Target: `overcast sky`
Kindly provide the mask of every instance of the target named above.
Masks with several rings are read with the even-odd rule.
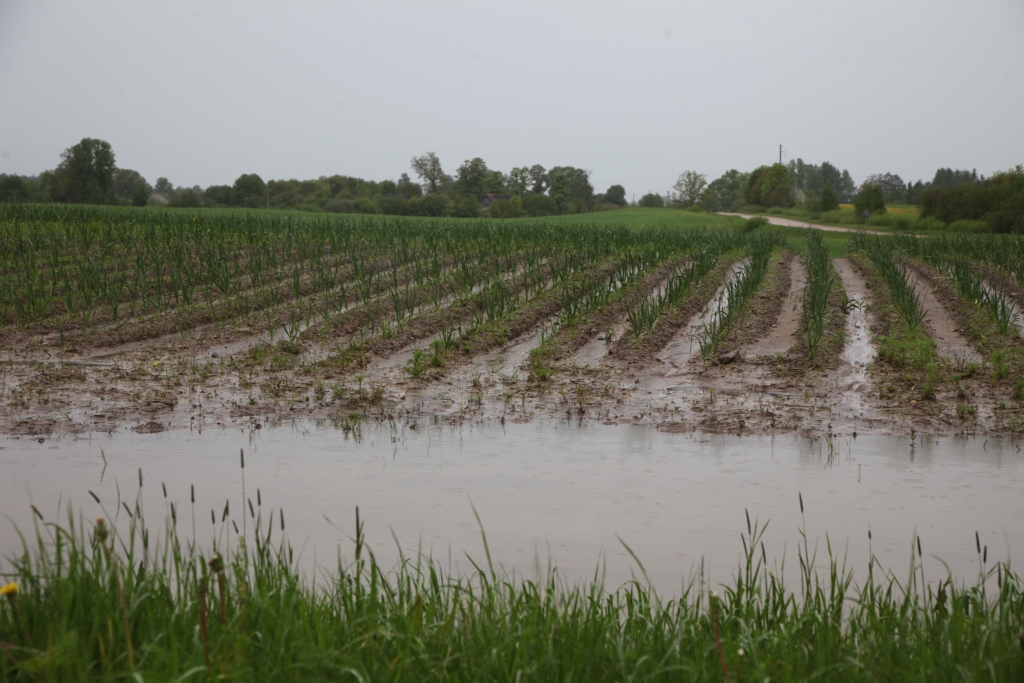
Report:
[[[667,190],[682,170],[695,169],[712,179],[731,167],[746,170],[777,160],[781,142],[785,160],[828,161],[849,170],[858,182],[871,173],[893,171],[907,180],[930,179],[937,167],[974,168],[986,174],[1024,162],[1024,3],[1020,0],[926,0],[633,2],[196,2],[0,0],[0,172],[33,175],[57,165],[61,151],[88,136],[111,142],[119,167],[137,169],[152,183],[161,175],[182,186],[228,183],[247,171],[277,179],[340,174],[382,180],[410,172],[409,157],[436,150],[449,174],[465,159],[480,156],[495,170],[537,163],[588,168],[598,192],[618,182],[631,194]]]

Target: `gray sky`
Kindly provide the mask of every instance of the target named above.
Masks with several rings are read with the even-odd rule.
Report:
[[[937,167],[974,168],[986,174],[1024,162],[1024,3],[1019,0],[927,0],[632,2],[197,2],[0,0],[0,173],[35,174],[57,165],[61,151],[88,136],[110,141],[120,167],[137,169],[151,182],[164,175],[178,185],[231,183],[240,173],[257,172],[265,179],[312,178],[336,173],[380,180],[408,173],[410,156],[436,150],[449,174],[465,159],[478,156],[500,171],[536,163],[590,168],[598,192],[617,182],[638,196],[649,189],[664,192],[684,169],[698,170],[713,178],[731,167],[746,170],[777,159],[780,142],[787,160],[830,161],[860,180],[870,173],[892,171],[907,180],[930,179]]]

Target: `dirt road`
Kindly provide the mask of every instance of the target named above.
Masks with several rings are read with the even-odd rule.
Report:
[[[836,232],[859,232],[862,228],[845,227],[821,225],[777,216],[759,214],[756,216],[765,218],[770,224],[785,227],[808,228],[818,229],[823,231]],[[721,213],[720,215],[741,217],[747,219],[755,217],[753,214],[729,213]],[[875,230],[863,230],[869,234],[886,235],[891,233]]]

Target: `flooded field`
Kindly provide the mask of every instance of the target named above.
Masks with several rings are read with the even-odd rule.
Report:
[[[926,674],[900,675],[908,662],[965,674],[963,652],[978,653],[970,674],[979,679],[1019,654],[1020,560],[1024,514],[1024,344],[1019,325],[1024,299],[1024,240],[981,235],[952,239],[853,235],[841,255],[815,231],[796,239],[756,225],[692,230],[547,222],[268,216],[59,207],[0,208],[0,570],[6,595],[52,616],[25,631],[11,666],[48,667],[80,641],[79,662],[116,661],[134,673],[133,653],[168,652],[167,681],[235,666],[241,642],[254,672],[304,659],[315,641],[339,680],[351,674],[351,657],[370,663],[361,679],[428,678],[459,667],[459,678],[498,678],[495,641],[519,667],[521,652],[556,668],[575,657],[580,680],[641,680],[622,667],[626,641],[637,672],[655,665],[650,652],[665,652],[666,672],[695,658],[726,671],[722,656],[738,657],[735,679],[816,678],[843,661],[854,679],[932,679]],[[61,594],[98,596],[106,612],[84,614]],[[35,564],[17,564],[21,533],[34,544]],[[897,642],[896,660],[880,659],[876,644]],[[59,524],[82,531],[69,546]],[[577,649],[594,632],[602,644]],[[55,643],[44,655],[32,643]]]
[[[134,506],[142,472],[142,506],[150,525],[169,517],[169,502],[175,502],[178,530],[189,537],[193,520],[199,541],[235,539],[234,524],[251,534],[253,522],[244,499],[239,450],[245,449],[245,496],[265,519],[272,510],[285,509],[286,533],[308,569],[316,562],[331,567],[338,552],[350,557],[354,535],[354,507],[359,506],[370,546],[386,567],[397,559],[396,540],[407,557],[420,549],[464,572],[470,569],[467,553],[479,564],[485,560],[481,535],[473,511],[475,505],[496,563],[529,575],[551,560],[568,580],[591,578],[600,564],[611,586],[640,571],[619,540],[631,547],[660,591],[675,592],[703,564],[712,580],[725,581],[733,574],[741,554],[747,511],[752,521],[771,522],[763,542],[770,562],[789,562],[786,572],[796,571],[796,547],[803,524],[820,566],[827,568],[827,544],[858,573],[865,571],[870,548],[882,565],[901,575],[909,564],[912,540],[920,535],[928,581],[946,577],[946,565],[956,576],[971,581],[980,567],[974,532],[987,547],[987,561],[1020,561],[1024,528],[1024,452],[1009,438],[909,438],[883,436],[810,440],[799,435],[769,436],[668,434],[648,426],[610,426],[589,422],[487,423],[452,427],[416,419],[399,426],[365,424],[347,433],[326,422],[296,421],[273,428],[74,435],[57,439],[6,438],[0,443],[0,553],[17,552],[20,543],[14,527],[30,531],[33,504],[47,522],[65,521],[68,504],[89,521],[105,513],[88,494],[94,492],[119,527],[128,524],[119,500]]]
[[[674,587],[701,565],[725,576],[740,556],[747,517],[771,522],[764,557],[789,560],[804,523],[808,537],[862,567],[872,551],[885,567],[906,567],[911,540],[919,533],[930,576],[973,573],[979,560],[975,531],[994,559],[1009,558],[1018,547],[1024,487],[1017,443],[1024,432],[1024,341],[1019,330],[1023,272],[1016,266],[1024,241],[982,236],[955,240],[855,235],[841,259],[829,253],[817,232],[797,245],[764,228],[674,230],[543,223],[466,223],[345,217],[301,220],[63,208],[8,208],[0,216],[0,414],[1,512],[26,529],[33,503],[47,521],[69,500],[91,519],[99,514],[93,491],[113,515],[135,500],[141,467],[147,511],[167,514],[161,483],[191,533],[193,484],[198,539],[247,532],[249,498],[266,513],[285,508],[289,536],[309,564],[345,549],[360,505],[373,549],[389,562],[420,547],[461,567],[483,551],[474,504],[498,559],[521,572],[553,560],[562,572],[583,578],[603,562],[615,584],[637,569],[626,542],[660,586]],[[242,495],[239,449],[248,452],[246,495]],[[7,529],[0,550],[15,551],[18,537]]]

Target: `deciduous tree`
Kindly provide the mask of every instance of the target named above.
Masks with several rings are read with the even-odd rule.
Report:
[[[61,153],[62,160],[55,171],[53,191],[54,199],[65,202],[102,204],[110,202],[114,196],[114,186],[115,156],[109,143],[97,139],[85,138],[79,143]]]
[[[731,169],[718,178],[710,182],[707,190],[715,196],[704,208],[710,211],[733,211],[743,204],[748,175],[735,169]]]
[[[484,193],[486,184],[490,171],[482,158],[478,157],[464,161],[457,170],[454,185],[455,192],[459,195],[478,199]]]
[[[398,193],[410,197],[415,197],[422,196],[423,192],[420,184],[412,182],[408,174],[406,173],[402,173],[396,187]]]
[[[26,201],[27,195],[27,191],[26,184],[20,176],[0,174],[0,202],[7,202],[14,203]]]
[[[573,167],[554,167],[548,173],[548,178],[550,185],[549,196],[554,199],[559,213],[578,213],[593,210],[595,200],[593,188],[589,180],[589,171]]]
[[[870,184],[879,187],[882,191],[885,198],[885,202],[889,204],[897,204],[904,203],[906,199],[906,185],[899,175],[891,173],[870,175],[866,180],[864,184]]]
[[[687,208],[696,205],[700,200],[702,194],[707,186],[706,176],[695,171],[689,170],[682,173],[673,187],[672,198],[672,205],[681,208]]]
[[[866,210],[872,215],[886,213],[886,209],[884,195],[882,190],[879,186],[871,184],[863,184],[853,201],[856,213],[860,217]]]
[[[777,163],[768,168],[762,175],[760,186],[760,204],[767,207],[779,207],[788,208],[793,205],[793,190],[788,169],[783,165]]]
[[[436,193],[442,188],[446,177],[442,168],[441,163],[437,156],[434,152],[429,152],[421,156],[412,158],[411,163],[412,168],[423,181],[426,184],[428,193]]]
[[[664,207],[664,200],[661,195],[649,192],[641,197],[638,203],[639,207],[656,208]]]
[[[265,205],[267,186],[259,175],[255,174],[244,174],[237,178],[232,189],[233,205],[254,208]]]
[[[605,194],[605,201],[609,203],[621,206],[625,206],[627,202],[625,198],[625,188],[622,186],[617,184],[609,187]]]
[[[490,171],[487,176],[484,182],[484,193],[501,194],[509,194],[506,176],[500,171]]]
[[[530,189],[530,169],[526,167],[515,167],[509,174],[507,180],[508,189],[511,194],[519,196],[524,196]]]
[[[136,171],[129,169],[117,169],[114,174],[114,195],[124,203],[139,206],[145,206],[153,189],[143,177]]]
[[[544,167],[538,163],[529,168],[529,176],[532,192],[537,193],[543,193],[549,188],[549,176]]]
[[[840,209],[838,200],[830,182],[826,182],[822,190],[818,203],[819,210],[823,212],[836,210]]]

